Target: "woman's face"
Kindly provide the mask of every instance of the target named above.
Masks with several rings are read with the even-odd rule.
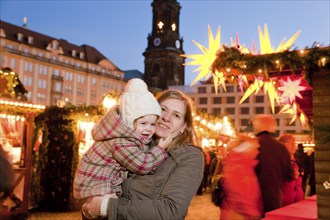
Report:
[[[156,125],[156,135],[161,138],[165,138],[169,136],[172,133],[174,137],[180,133],[180,132],[183,133],[186,127],[185,116],[186,112],[186,108],[184,102],[180,100],[171,98],[170,98],[161,102],[160,104],[162,111],[161,115]]]

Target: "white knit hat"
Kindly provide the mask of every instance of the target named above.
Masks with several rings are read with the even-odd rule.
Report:
[[[152,93],[148,91],[148,87],[144,81],[138,78],[134,78],[129,80],[125,88],[124,93],[120,97],[119,101],[119,105],[120,115],[123,121],[127,123],[131,128],[134,128],[133,124],[134,120],[146,115],[152,114],[160,116],[161,112],[160,106],[158,102]]]

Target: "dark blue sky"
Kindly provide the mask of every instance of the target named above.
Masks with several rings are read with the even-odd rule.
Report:
[[[27,25],[31,30],[60,39],[66,39],[71,43],[79,45],[87,44],[97,49],[122,70],[137,69],[144,73],[144,58],[142,54],[147,46],[147,37],[152,27],[152,13],[151,0],[132,0],[128,1],[122,0],[96,0],[92,1],[84,0],[65,0],[49,1],[33,0],[0,0],[0,19],[16,25],[22,25],[23,17],[28,17]],[[199,54],[200,50],[193,44],[192,39],[207,47],[208,41],[207,29],[210,24],[214,35],[218,27],[221,26],[221,44],[230,44],[230,37],[235,38],[236,33],[239,33],[240,43],[250,48],[253,39],[259,49],[258,25],[262,27],[267,24],[272,45],[276,48],[285,36],[287,40],[300,29],[301,32],[294,44],[294,48],[301,49],[312,46],[313,42],[319,42],[324,46],[329,46],[329,7],[329,0],[313,1],[304,0],[284,1],[239,1],[178,0],[182,7],[180,15],[180,36],[184,39],[183,48],[186,54]],[[185,71],[186,76],[185,85],[190,84],[198,73],[191,73],[197,66],[186,66]]]

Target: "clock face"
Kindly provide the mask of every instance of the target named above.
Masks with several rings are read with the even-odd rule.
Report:
[[[180,41],[178,40],[176,40],[175,44],[177,49],[181,48],[180,47]]]
[[[159,46],[161,42],[160,38],[156,37],[158,38],[155,38],[153,42],[155,46]]]

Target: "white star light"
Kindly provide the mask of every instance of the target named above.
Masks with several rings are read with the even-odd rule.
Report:
[[[302,91],[306,90],[307,87],[301,86],[300,87],[301,79],[296,80],[292,81],[288,76],[287,81],[281,80],[280,81],[282,85],[281,87],[278,87],[278,91],[279,90],[283,92],[281,96],[285,101],[289,101],[289,103],[292,103],[294,100],[295,102],[296,97],[303,98],[300,93],[300,91]]]

